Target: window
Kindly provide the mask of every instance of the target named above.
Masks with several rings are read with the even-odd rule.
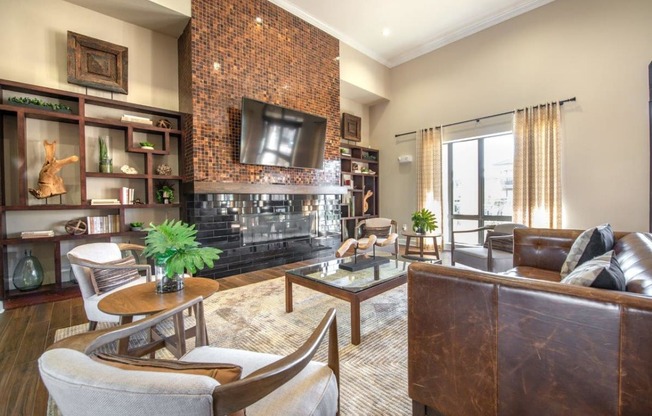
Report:
[[[478,228],[487,225],[512,221],[514,140],[511,132],[444,143],[442,157],[444,180],[445,215],[448,222],[448,231]],[[456,242],[478,244],[484,242],[484,232],[456,234]]]

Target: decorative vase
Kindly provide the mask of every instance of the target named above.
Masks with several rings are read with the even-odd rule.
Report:
[[[112,173],[113,171],[112,159],[108,158],[110,159],[101,159],[99,165],[99,171],[102,173]]]
[[[42,266],[37,258],[30,253],[28,256],[25,250],[25,256],[19,261],[14,270],[13,277],[13,283],[16,288],[21,291],[29,291],[37,289],[41,286],[43,282],[44,274]]]
[[[184,285],[184,276],[179,274],[175,274],[171,277],[167,277],[166,265],[157,262],[155,266],[156,288],[156,293],[167,293],[176,292],[182,290]]]
[[[416,226],[418,227],[414,227],[414,231],[418,234],[425,234],[425,229],[424,227],[420,227]]]

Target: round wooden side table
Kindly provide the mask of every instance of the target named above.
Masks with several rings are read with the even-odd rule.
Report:
[[[438,247],[437,238],[442,236],[440,233],[417,233],[409,230],[400,232],[406,239],[405,251],[403,257],[407,259],[419,261],[425,261],[440,260],[440,257]],[[425,239],[428,239],[431,238],[433,242],[434,250],[425,250]],[[411,246],[411,240],[415,238],[416,246]]]

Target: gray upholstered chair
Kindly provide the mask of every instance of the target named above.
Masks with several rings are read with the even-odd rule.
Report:
[[[513,247],[513,232],[514,228],[525,228],[525,225],[513,223],[506,223],[465,230],[451,231],[451,265],[458,263],[475,269],[499,273],[513,268]],[[489,231],[484,246],[464,246],[460,247],[455,245],[455,235],[462,233],[477,233],[484,230]]]
[[[109,265],[105,263],[119,261],[125,252],[139,252],[145,248],[139,245],[124,243],[101,242],[81,245],[74,248],[66,255],[71,264],[73,274],[78,283],[84,303],[84,307],[91,331],[95,329],[98,322],[119,322],[119,316],[106,314],[98,309],[98,302],[112,291],[99,293],[94,284],[91,270],[95,268],[122,270],[133,270],[144,271],[145,275],[113,290],[119,290],[126,287],[146,282],[151,280],[151,267],[146,264],[124,265]]]
[[[369,247],[366,251],[370,251],[374,249],[377,251],[387,252],[398,257],[399,247],[397,229],[397,221],[387,218],[370,218],[360,221],[357,225],[355,238],[360,246],[366,246],[368,242],[368,235],[376,235],[376,241],[373,247]]]
[[[266,415],[294,415],[333,416],[339,413],[339,359],[335,309],[330,309],[306,342],[290,355],[283,356],[247,351],[205,346],[206,339],[199,330],[196,339],[196,348],[182,357],[179,362],[236,364],[242,368],[241,379],[224,384],[206,375],[182,374],[173,371],[154,372],[117,368],[95,360],[88,356],[102,346],[151,327],[192,306],[197,304],[197,324],[204,325],[203,300],[199,298],[128,325],[76,335],[62,340],[50,347],[39,359],[39,369],[43,382],[62,413],[68,416],[134,415],[138,414],[164,416],[193,415],[231,415],[245,408],[247,416]],[[328,364],[312,361],[313,356],[328,333]]]

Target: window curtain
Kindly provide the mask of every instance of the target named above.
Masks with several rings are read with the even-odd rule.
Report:
[[[435,214],[437,221],[438,229],[435,231],[443,234],[443,227],[444,221],[442,221],[443,206],[442,202],[442,138],[441,129],[430,128],[417,131],[417,152],[418,158],[417,181],[417,209],[428,209]]]
[[[561,112],[559,103],[552,103],[516,111],[514,119],[514,128],[515,152],[514,159],[513,222],[525,224],[530,227],[553,228],[561,228],[561,182],[560,137]]]

